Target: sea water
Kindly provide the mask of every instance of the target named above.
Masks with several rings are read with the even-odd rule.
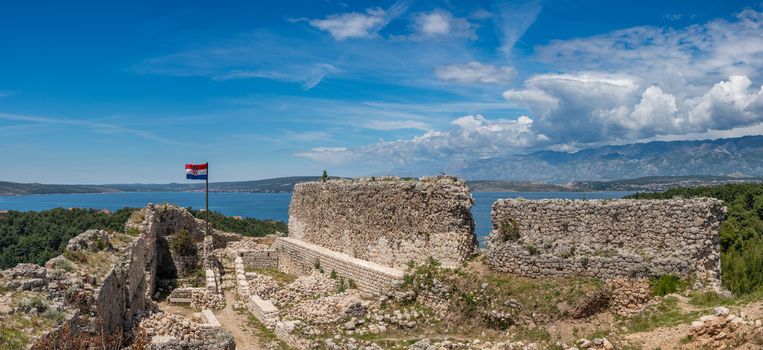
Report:
[[[149,203],[170,203],[185,207],[199,209],[204,207],[205,199],[203,192],[121,192],[119,193],[28,195],[20,196],[0,196],[0,210],[37,211],[60,207],[65,208],[88,208],[116,210],[125,207],[143,207]],[[209,196],[210,210],[218,211],[226,215],[288,221],[288,209],[291,193],[235,193],[211,192]],[[633,192],[472,192],[475,202],[472,208],[472,212],[475,222],[475,230],[481,244],[491,229],[491,207],[494,201],[501,198],[545,199],[550,198],[577,199],[605,199],[620,198]]]

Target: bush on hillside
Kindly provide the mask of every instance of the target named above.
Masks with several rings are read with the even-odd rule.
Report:
[[[638,193],[625,198],[648,199],[659,199],[705,197],[711,197],[723,200],[728,210],[726,217],[720,228],[721,263],[722,283],[729,290],[738,295],[751,293],[763,290],[763,184],[726,184],[728,185],[706,187],[674,189],[659,193]]]
[[[0,216],[0,269],[6,269],[14,266],[19,263],[34,263],[42,265],[51,258],[62,254],[69,239],[89,229],[99,229],[123,232],[125,223],[135,209],[124,208],[109,214],[93,209],[69,209],[57,208],[50,210],[36,212],[32,211],[26,212],[10,211]]]
[[[273,234],[277,231],[287,234],[288,228],[287,224],[281,221],[271,220],[261,220],[253,218],[242,218],[238,219],[234,217],[226,216],[218,212],[210,211],[209,216],[210,224],[213,228],[224,231],[237,233],[246,236],[250,236],[259,237]],[[206,212],[189,208],[194,217],[204,220],[207,219]]]

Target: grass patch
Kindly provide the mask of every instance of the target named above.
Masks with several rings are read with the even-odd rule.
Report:
[[[265,269],[259,268],[261,269],[252,269],[254,272],[271,277],[281,286],[289,284],[296,280],[297,276],[284,273],[279,271],[275,269]]]
[[[83,264],[87,264],[88,260],[87,256],[84,252],[80,251],[75,251],[65,250],[63,254],[64,257],[71,261]]]
[[[5,349],[12,350],[16,350],[25,349],[29,339],[27,334],[21,330],[13,327],[0,326],[0,348]]]
[[[239,314],[245,314],[247,317],[249,325],[255,328],[255,332],[260,339],[267,345],[273,343],[278,344],[276,349],[283,350],[287,350],[291,349],[288,345],[278,338],[273,331],[269,329],[254,316],[250,313],[245,311],[240,311]],[[272,347],[267,347],[270,349]]]
[[[512,334],[515,339],[536,342],[540,342],[547,343],[551,341],[551,336],[547,329],[542,327],[518,327]]]
[[[661,327],[674,325],[681,323],[687,323],[697,318],[700,314],[700,312],[683,313],[677,304],[679,299],[673,297],[665,297],[662,302],[645,310],[645,311],[631,319],[626,326],[631,332],[647,332]]]

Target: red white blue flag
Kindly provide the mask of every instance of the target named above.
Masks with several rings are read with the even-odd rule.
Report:
[[[207,173],[208,163],[203,164],[185,164],[186,176],[187,179],[200,180],[207,180]]]

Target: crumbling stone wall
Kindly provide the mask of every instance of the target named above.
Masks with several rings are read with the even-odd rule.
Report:
[[[297,184],[293,192],[289,212],[289,236],[358,258],[391,267],[402,268],[410,261],[421,262],[431,256],[447,267],[459,266],[469,257],[475,246],[474,224],[470,210],[473,200],[465,183],[453,177],[424,177],[418,180],[405,180],[393,177],[368,178],[352,180],[331,180],[324,182],[312,182]]]
[[[69,241],[68,250],[102,251],[111,253],[105,274],[96,276],[83,276],[89,285],[96,285],[91,298],[86,299],[84,305],[70,303],[60,291],[59,281],[28,288],[48,289],[52,298],[61,303],[65,303],[67,308],[76,311],[78,307],[85,306],[88,310],[85,314],[80,313],[74,318],[68,317],[65,323],[59,324],[45,336],[34,340],[33,348],[48,349],[52,338],[57,346],[68,347],[68,342],[77,341],[80,334],[107,334],[110,340],[119,341],[121,335],[134,331],[135,323],[143,318],[155,308],[151,298],[157,286],[159,264],[164,260],[172,257],[167,253],[163,258],[160,242],[181,229],[188,229],[196,241],[202,241],[203,231],[199,231],[202,222],[195,220],[187,210],[169,205],[148,205],[126,224],[126,231],[134,237],[125,245],[115,249],[109,242],[109,232],[87,231]],[[205,346],[190,345],[192,348],[215,349],[231,349],[235,347],[231,337],[219,328],[195,333],[196,338],[189,340]],[[2,273],[13,278],[10,283],[28,275],[32,277],[49,275],[53,269],[68,261],[63,255],[46,262],[46,268],[36,267],[32,272],[21,275],[17,271],[26,270],[26,265]],[[212,246],[224,246],[232,240],[240,239],[239,235],[217,231],[210,241]],[[179,348],[176,339],[166,344],[153,343],[152,348],[171,349]],[[91,258],[88,263],[100,264]],[[83,288],[81,284],[67,287]],[[71,295],[80,295],[76,289]],[[86,264],[83,268],[94,268]]]
[[[606,279],[622,277],[649,277],[667,274],[696,278],[699,282],[717,285],[720,280],[720,252],[718,231],[725,212],[722,201],[708,198],[672,200],[592,200],[588,201],[503,199],[494,203],[492,210],[493,229],[488,239],[487,262],[494,269],[532,277],[561,276],[594,276]]]

